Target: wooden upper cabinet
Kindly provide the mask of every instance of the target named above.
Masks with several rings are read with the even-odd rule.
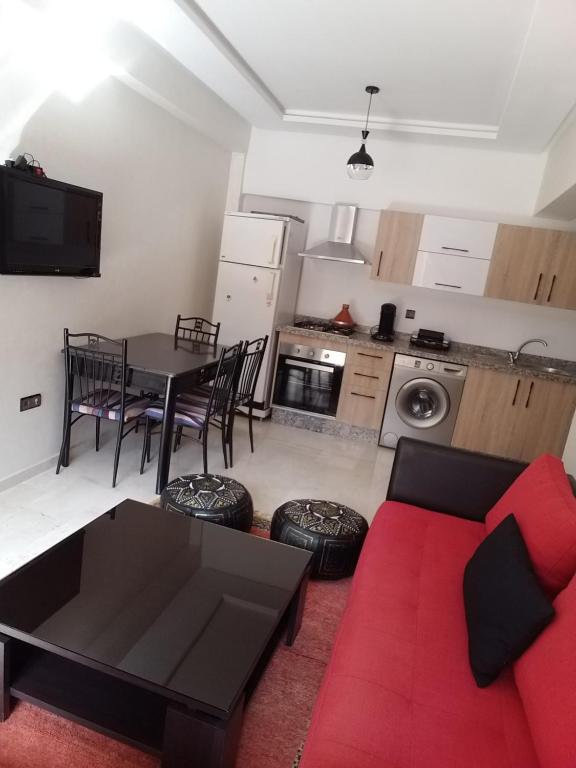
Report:
[[[547,271],[547,281],[544,288],[542,303],[548,306],[570,309],[576,309],[576,234],[569,232],[562,232],[550,265]]]
[[[484,295],[489,297],[505,299],[541,305],[576,309],[576,236],[572,233],[552,230],[500,224],[499,225]]]
[[[380,216],[379,226],[371,273],[372,279],[396,283],[411,284],[423,222],[423,214],[410,213],[382,210]]]

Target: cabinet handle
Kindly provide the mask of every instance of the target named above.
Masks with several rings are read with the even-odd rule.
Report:
[[[515,406],[517,399],[519,389],[521,381],[522,380],[518,379],[512,403],[512,406]]]
[[[532,393],[534,387],[534,383],[533,380],[530,384],[530,386],[528,396],[526,401],[525,408],[528,408],[529,406]]]
[[[444,287],[448,287],[456,289],[462,289],[462,285],[449,284],[438,282],[433,283],[437,286]]]
[[[351,391],[350,394],[356,396],[362,397],[375,400],[377,398],[374,396],[356,392],[355,391]]]
[[[550,303],[552,295],[556,280],[556,274],[554,274],[552,280],[549,291],[546,301]]]
[[[446,250],[455,251],[465,253],[469,253],[469,249],[458,248],[445,246],[442,246],[441,249]]]
[[[382,356],[370,354],[368,353],[359,352],[357,353],[359,356],[363,356],[371,358],[376,359],[382,360],[383,358]]]
[[[370,375],[361,373],[353,372],[354,377],[355,376],[371,379],[379,380],[379,376],[374,375]]]
[[[537,284],[535,292],[532,300],[536,300],[538,296],[540,290],[543,274],[544,273],[540,273],[539,275]]]
[[[379,260],[378,264],[377,275],[375,276],[379,277],[380,275],[381,265],[383,256],[383,252],[381,249],[379,256]]]

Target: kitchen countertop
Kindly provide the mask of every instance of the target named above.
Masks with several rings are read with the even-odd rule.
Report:
[[[507,351],[498,349],[456,342],[452,342],[449,351],[439,351],[419,348],[409,345],[410,334],[396,332],[393,342],[381,342],[373,340],[367,331],[359,330],[348,336],[337,335],[320,331],[301,328],[293,325],[283,325],[276,329],[284,334],[294,334],[315,339],[326,340],[328,349],[330,340],[337,339],[340,343],[344,342],[350,346],[360,346],[389,351],[395,353],[406,354],[513,374],[526,376],[564,383],[576,384],[576,362],[522,353],[518,362],[514,365],[510,364]],[[554,368],[554,372],[543,370],[542,366]]]

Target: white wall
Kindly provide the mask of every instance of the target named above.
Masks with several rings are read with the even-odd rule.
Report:
[[[549,148],[547,160],[537,202],[538,210],[562,211],[568,219],[576,217],[576,197],[574,193],[576,186],[576,113],[566,123],[556,137]]]
[[[49,176],[104,192],[101,268],[102,279],[77,280],[68,278],[0,276],[0,363],[2,367],[0,390],[0,480],[54,457],[60,444],[63,390],[62,328],[67,326],[76,331],[98,331],[115,337],[154,331],[172,332],[177,312],[210,313],[214,289],[218,248],[228,177],[230,154],[117,81],[107,80],[80,104],[73,104],[58,96],[51,96],[26,122],[17,149],[31,152],[42,162]],[[19,413],[19,397],[41,391],[43,406],[25,413]]]
[[[400,139],[384,138],[371,134],[367,148],[375,163],[375,170],[370,180],[359,182],[348,179],[345,169],[347,158],[358,149],[359,141],[350,137],[313,133],[285,132],[253,129],[246,164],[243,187],[245,193],[324,203],[343,201],[354,202],[365,208],[379,209],[409,204],[426,207],[428,211],[439,209],[503,215],[532,216],[546,158],[544,154],[526,154],[441,143],[426,143],[407,137]]]

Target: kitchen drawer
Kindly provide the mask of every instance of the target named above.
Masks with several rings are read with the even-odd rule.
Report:
[[[379,375],[372,373],[367,373],[363,370],[354,369],[350,370],[347,382],[350,389],[355,390],[364,394],[374,394],[388,387],[389,379],[389,375],[383,373]]]
[[[341,393],[337,415],[338,420],[351,425],[377,430],[380,428],[383,416],[386,397],[386,389],[372,392],[367,392],[358,387],[348,384],[345,390]]]
[[[417,256],[413,280],[413,285],[458,293],[476,295],[483,295],[491,261],[448,254],[419,251]]]
[[[494,222],[480,221],[425,215],[418,248],[421,251],[467,256],[472,258],[490,260],[494,245],[498,224]]]
[[[379,350],[373,347],[365,347],[348,346],[347,365],[354,371],[359,371],[369,375],[382,375],[389,378],[392,366],[393,358],[393,353],[387,350]]]

